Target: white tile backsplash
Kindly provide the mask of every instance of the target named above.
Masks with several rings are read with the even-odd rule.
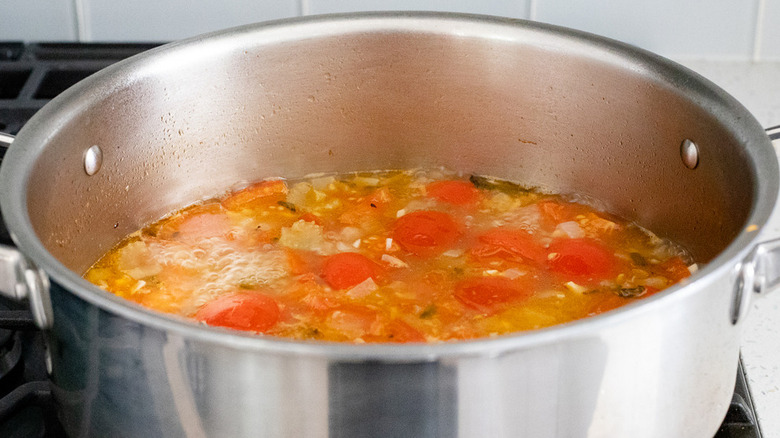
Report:
[[[266,1],[244,0],[199,1],[187,0],[80,0],[84,2],[85,39],[93,41],[167,41],[180,39],[216,30],[250,23],[300,15],[300,0],[282,0]]]
[[[665,56],[722,59],[748,59],[752,58],[756,15],[759,0],[656,0],[652,1],[638,0],[594,0],[573,2],[558,0],[536,0],[534,19],[570,27],[614,38],[656,52]]]
[[[780,61],[780,0],[764,0],[764,15],[760,17],[762,21],[760,29],[759,39],[760,49],[757,54],[760,60]],[[780,81],[780,77],[776,80]]]
[[[0,0],[0,40],[47,41],[72,41],[77,39],[76,24],[76,18],[74,10],[74,4],[72,0]]]
[[[0,40],[54,41],[169,41],[248,23],[309,14],[379,10],[423,10],[473,13],[532,19],[587,31],[621,40],[670,57],[698,59],[763,60],[780,60],[780,0],[585,0],[574,2],[565,0],[316,0],[65,0],[0,0]]]
[[[504,16],[516,18],[527,18],[530,0],[492,0],[480,1],[458,0],[301,0],[305,3],[304,12],[311,14],[334,13],[339,12],[397,10],[436,11],[443,11],[482,14]]]

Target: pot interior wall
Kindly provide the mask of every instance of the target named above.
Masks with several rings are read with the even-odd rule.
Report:
[[[674,70],[622,55],[613,47],[553,34],[546,30],[485,24],[454,23],[451,28],[415,29],[316,28],[309,32],[294,27],[283,33],[275,28],[252,30],[168,47],[99,74],[67,93],[68,103],[32,173],[27,197],[32,222],[44,245],[69,268],[81,273],[123,236],[170,211],[248,181],[272,176],[299,177],[310,173],[437,166],[509,179],[555,192],[576,193],[601,200],[608,209],[683,244],[702,262],[716,256],[741,230],[753,204],[756,182],[737,130],[729,127],[727,103]],[[700,147],[701,159],[696,170],[685,168],[679,155],[682,140],[691,139]],[[102,168],[94,177],[84,173],[84,150],[98,144],[105,154]]]

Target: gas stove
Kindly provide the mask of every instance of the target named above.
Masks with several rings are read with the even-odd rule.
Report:
[[[16,134],[30,117],[51,99],[78,81],[115,62],[157,46],[160,43],[123,44],[41,43],[0,42],[0,132]],[[0,298],[0,436],[9,438],[24,437],[62,437],[64,433],[59,423],[46,368],[43,334],[35,328],[31,314],[25,306]],[[762,436],[753,405],[745,374],[740,363],[732,402],[716,438],[750,438]],[[12,245],[5,227],[0,227],[0,244]],[[0,157],[6,152],[0,148]]]

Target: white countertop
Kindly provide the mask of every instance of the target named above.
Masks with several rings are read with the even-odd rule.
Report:
[[[780,291],[775,291],[753,301],[748,318],[743,328],[742,354],[750,389],[758,415],[760,427],[764,438],[780,438]],[[676,60],[714,82],[743,103],[766,128],[780,125],[780,63],[767,63]],[[764,234],[765,239],[780,237],[780,208],[774,212],[774,218]],[[780,152],[780,141],[775,141],[775,148]]]

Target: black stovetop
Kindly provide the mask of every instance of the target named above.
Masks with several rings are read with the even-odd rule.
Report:
[[[42,43],[0,42],[0,132],[16,134],[31,116],[55,96],[80,80],[111,64],[159,45],[159,43],[120,44]],[[42,334],[37,331],[25,306],[0,298],[0,437],[12,438],[45,437],[60,437],[64,435],[56,417],[56,411],[47,375]],[[734,395],[728,412],[715,438],[761,438],[761,434],[744,372],[740,362]],[[12,244],[4,227],[0,227],[0,244]],[[0,149],[0,158],[5,151]]]

